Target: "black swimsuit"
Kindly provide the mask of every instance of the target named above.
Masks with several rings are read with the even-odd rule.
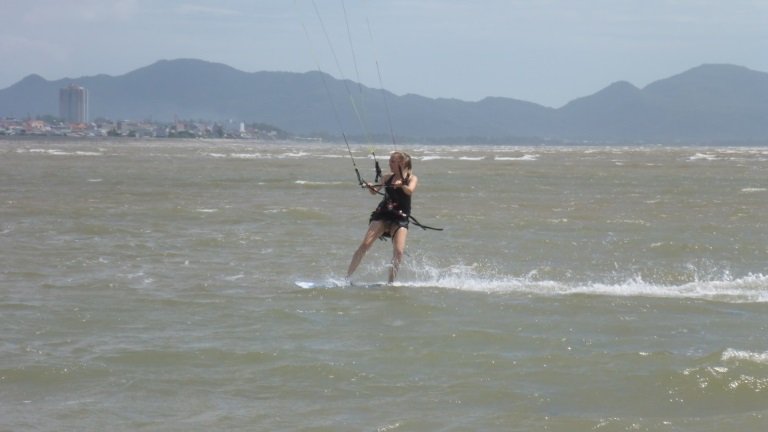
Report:
[[[396,188],[391,185],[395,176],[391,175],[385,184],[385,192],[384,197],[377,207],[371,214],[369,221],[383,221],[389,225],[389,229],[381,237],[389,237],[395,233],[401,228],[408,228],[411,209],[411,196],[407,194],[400,188]],[[408,184],[408,178],[406,178],[403,183]],[[391,230],[394,226],[394,231]]]

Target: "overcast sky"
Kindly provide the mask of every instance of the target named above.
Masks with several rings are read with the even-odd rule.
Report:
[[[473,101],[489,96],[509,97],[557,107],[624,79],[639,87],[706,63],[731,63],[768,73],[768,0],[313,0],[123,0],[3,0],[0,10],[0,90],[35,72],[50,80],[102,74],[121,75],[161,59],[194,58],[226,64],[244,71],[282,71],[303,72],[319,69],[338,78],[348,78],[376,88],[381,86],[399,95],[408,93]]]

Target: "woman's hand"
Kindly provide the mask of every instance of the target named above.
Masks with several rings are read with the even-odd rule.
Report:
[[[371,184],[364,180],[363,182],[363,186],[369,190],[369,191],[372,195],[377,193],[377,190],[375,186]]]

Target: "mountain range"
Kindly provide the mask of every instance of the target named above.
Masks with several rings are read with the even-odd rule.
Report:
[[[100,75],[50,81],[34,74],[0,91],[0,116],[27,116],[58,115],[58,90],[70,84],[81,85],[89,91],[90,118],[171,120],[175,118],[237,121],[267,123],[298,135],[341,136],[386,139],[393,133],[400,140],[444,141],[465,140],[484,142],[527,140],[550,140],[576,142],[768,142],[768,74],[736,65],[706,64],[640,88],[623,81],[614,83],[594,94],[574,100],[557,109],[511,98],[491,97],[475,102],[412,95],[396,95],[383,89],[373,89],[348,80],[340,80],[319,71],[300,73],[278,72],[244,72],[222,64],[190,59],[163,60],[120,76]]]

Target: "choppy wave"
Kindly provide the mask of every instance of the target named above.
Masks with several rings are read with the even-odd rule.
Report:
[[[304,158],[319,157],[307,152],[299,151],[294,152],[279,153],[267,154],[258,152],[252,153],[235,152],[231,153],[216,153],[218,152],[207,153],[207,156],[215,158],[226,159],[281,159],[287,159],[292,158],[297,159]],[[331,157],[326,155],[321,156],[322,157]]]
[[[428,161],[449,160],[468,162],[485,161],[507,162],[512,161],[538,161],[542,156],[570,154],[579,159],[593,160],[597,158],[645,154],[652,152],[668,152],[672,155],[671,159],[692,162],[735,161],[765,161],[768,153],[764,148],[737,147],[729,148],[698,148],[642,146],[548,146],[504,145],[432,145],[411,147],[407,149],[415,159],[424,162]],[[11,150],[23,154],[34,154],[50,156],[94,156],[119,155],[133,151],[136,147],[143,147],[145,155],[162,157],[175,156],[188,156],[189,151],[205,156],[219,159],[272,160],[335,159],[348,158],[349,154],[345,146],[335,143],[312,144],[303,142],[286,142],[279,144],[250,141],[234,142],[208,141],[203,140],[190,142],[162,141],[143,141],[126,145],[110,143],[108,148],[100,147],[94,149],[74,148],[65,144],[58,144],[54,147],[21,147]],[[372,158],[370,148],[356,145],[351,149],[354,158]],[[614,160],[618,165],[625,160]]]
[[[104,153],[95,151],[83,151],[79,150],[75,151],[66,151],[59,149],[43,149],[33,148],[31,149],[17,149],[17,153],[22,153],[41,154],[57,156],[104,156]]]
[[[301,185],[312,186],[337,185],[347,184],[345,182],[337,181],[317,181],[301,180],[297,180],[296,179],[295,184]]]
[[[728,348],[722,353],[721,358],[722,362],[735,361],[745,361],[764,365],[768,365],[768,351],[764,352],[755,352]]]
[[[422,161],[426,161],[445,160],[454,160],[455,158],[451,156],[444,156],[431,155],[427,156],[423,156],[419,158],[414,158]]]
[[[259,153],[208,153],[208,156],[216,158],[221,158],[242,159],[263,159],[269,157]]]
[[[705,402],[713,398],[717,399],[726,398],[733,394],[741,393],[750,397],[749,402],[757,407],[762,406],[760,398],[765,398],[765,392],[768,388],[768,379],[765,375],[765,367],[768,363],[768,352],[760,352],[742,349],[728,348],[721,352],[708,355],[701,359],[696,366],[686,368],[671,378],[674,384],[670,393],[691,401]],[[744,406],[747,410],[751,408]]]
[[[592,295],[603,296],[664,298],[677,299],[694,299],[730,303],[768,303],[768,276],[760,274],[749,275],[739,278],[724,277],[719,280],[698,280],[680,284],[663,284],[646,281],[639,277],[628,278],[620,282],[574,282],[547,280],[537,280],[534,274],[522,276],[502,275],[484,273],[475,265],[458,265],[443,269],[424,267],[416,271],[415,277],[395,282],[393,286],[417,288],[437,288],[473,292],[483,292],[491,294],[515,293],[544,296]],[[349,282],[334,276],[318,281],[304,281],[295,284],[303,288],[336,288],[349,286]],[[370,284],[360,283],[359,286],[377,286],[382,284]]]
[[[435,287],[468,291],[495,293],[522,293],[547,296],[572,295],[578,294],[629,297],[677,298],[698,299],[734,303],[761,303],[768,302],[768,276],[759,274],[732,279],[694,281],[678,285],[670,284],[662,284],[646,281],[639,277],[633,277],[617,283],[595,281],[582,283],[545,280],[537,280],[530,276],[485,275],[477,271],[474,266],[458,266],[443,270],[432,269],[422,272],[422,278],[401,284],[416,287]]]
[[[499,161],[536,161],[539,159],[539,155],[535,154],[528,154],[518,157],[512,157],[496,156],[495,155],[494,160]]]
[[[696,153],[696,154],[688,158],[691,161],[701,160],[712,161],[720,159],[718,156],[712,154],[706,153]]]

